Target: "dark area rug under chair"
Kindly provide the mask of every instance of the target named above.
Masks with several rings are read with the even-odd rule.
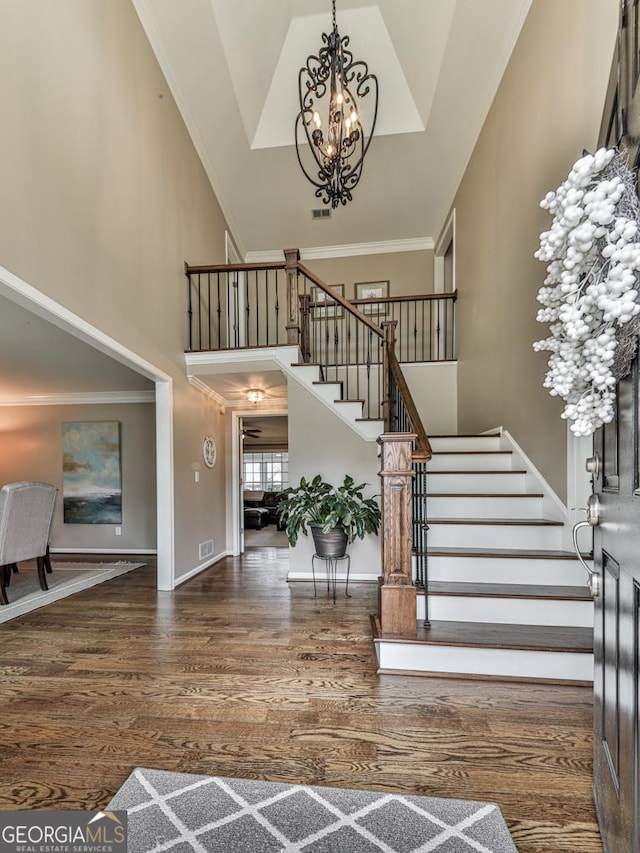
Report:
[[[128,811],[128,853],[168,852],[175,853],[305,853],[494,853],[517,853],[499,808],[491,803],[391,794],[380,792],[309,786],[187,774],[137,768],[111,801],[108,809]]]

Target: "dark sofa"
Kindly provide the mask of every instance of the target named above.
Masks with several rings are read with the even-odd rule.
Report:
[[[284,496],[284,492],[271,492],[259,490],[251,491],[245,491],[243,496],[244,510],[244,529],[261,529],[270,524],[276,524],[278,530],[284,530],[285,526],[278,517],[277,508]]]

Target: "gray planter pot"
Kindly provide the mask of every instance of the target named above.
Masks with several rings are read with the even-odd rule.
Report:
[[[338,558],[345,555],[348,542],[347,535],[341,526],[334,528],[327,533],[323,533],[321,524],[311,523],[309,525],[313,537],[315,548],[315,552],[318,556],[332,558]]]

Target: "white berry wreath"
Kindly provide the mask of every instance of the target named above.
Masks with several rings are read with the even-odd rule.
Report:
[[[554,216],[551,228],[540,235],[540,247],[534,256],[548,264],[546,278],[536,297],[543,307],[538,311],[537,321],[550,324],[550,336],[533,344],[534,349],[551,351],[544,384],[552,396],[560,396],[566,403],[562,417],[571,421],[570,428],[577,436],[588,436],[614,416],[616,381],[627,372],[634,353],[640,317],[630,323],[640,311],[637,286],[640,267],[640,205],[636,188],[636,177],[628,168],[625,157],[616,149],[603,148],[578,160],[561,186],[554,192],[549,192],[540,204]]]

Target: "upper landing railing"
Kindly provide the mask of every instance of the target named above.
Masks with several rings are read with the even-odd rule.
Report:
[[[356,340],[349,305],[379,328],[386,322],[396,322],[396,355],[400,363],[451,360],[456,359],[455,320],[456,293],[428,294],[370,299],[345,300],[334,290],[319,280],[296,260],[298,281],[296,292],[299,299],[298,312],[303,311],[300,323],[311,348],[332,346],[336,349],[334,361],[340,358],[348,365],[354,349],[364,344],[361,339]],[[192,352],[282,345],[289,342],[288,325],[292,320],[287,300],[290,294],[286,262],[236,265],[185,266],[188,283],[188,349]]]

